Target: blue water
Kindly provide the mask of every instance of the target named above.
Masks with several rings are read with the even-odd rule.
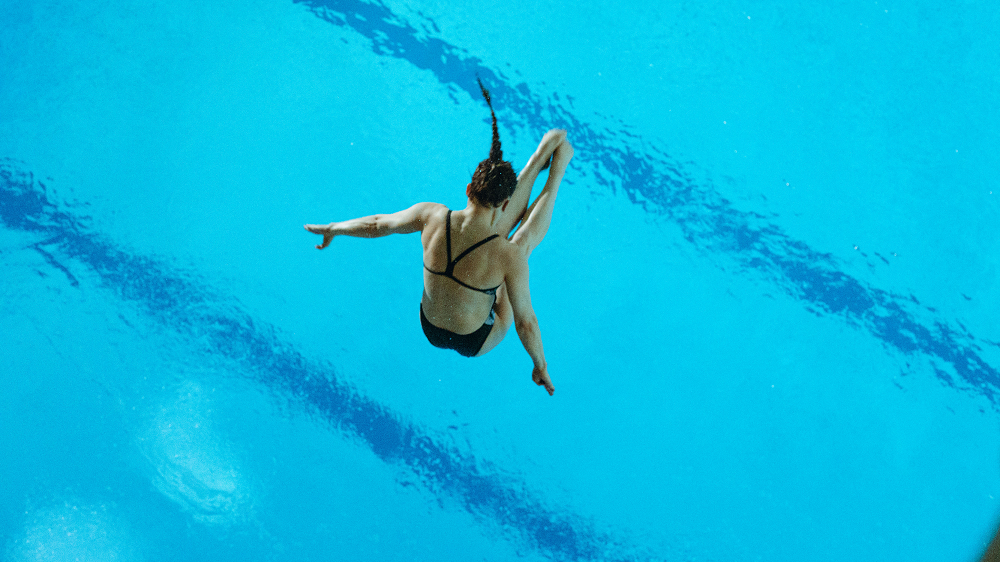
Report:
[[[286,1],[144,3],[116,0],[98,3],[0,1],[0,459],[0,557],[4,560],[974,560],[1000,522],[1000,236],[1000,168],[999,13],[988,3],[773,3],[763,7],[724,2],[619,8],[573,3]],[[420,250],[415,236],[339,240],[321,253],[300,225],[392,211],[426,199],[461,209],[470,172],[488,150],[489,127],[475,75],[492,89],[506,155],[520,168],[547,128],[566,127],[576,150],[546,239],[531,257],[531,285],[556,394],[551,398],[530,382],[530,361],[514,335],[484,358],[470,360],[428,346],[419,328]]]

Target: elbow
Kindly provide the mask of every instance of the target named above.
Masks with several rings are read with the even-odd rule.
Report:
[[[539,332],[538,322],[536,317],[533,316],[529,318],[519,319],[515,320],[515,329],[519,335],[526,335]]]
[[[386,222],[378,217],[376,217],[367,225],[368,227],[369,237],[373,238],[382,237],[391,234],[391,230],[390,225],[386,224]]]

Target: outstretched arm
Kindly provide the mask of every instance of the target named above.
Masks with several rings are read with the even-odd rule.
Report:
[[[378,214],[349,220],[341,222],[333,222],[325,225],[313,224],[307,224],[303,227],[310,232],[323,235],[323,242],[315,248],[320,249],[327,247],[335,236],[345,235],[355,237],[374,238],[386,236],[392,234],[403,234],[421,231],[426,224],[429,216],[439,204],[433,203],[419,203],[407,209],[391,214]]]
[[[514,251],[514,258],[508,267],[505,279],[507,293],[511,304],[514,317],[515,328],[522,343],[534,363],[532,378],[537,385],[543,386],[551,396],[554,392],[554,387],[548,374],[538,322],[531,303],[529,285],[529,275],[527,258],[519,248]]]

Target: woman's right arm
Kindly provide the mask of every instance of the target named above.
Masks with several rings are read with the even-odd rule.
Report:
[[[508,265],[505,280],[507,295],[511,303],[516,331],[524,347],[534,363],[532,378],[537,385],[543,386],[551,396],[554,392],[554,387],[548,374],[538,322],[531,303],[529,286],[527,257],[517,248],[512,251],[513,258]]]

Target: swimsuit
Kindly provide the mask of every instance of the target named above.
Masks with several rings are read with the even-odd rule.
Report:
[[[448,264],[445,271],[435,271],[424,266],[427,271],[433,274],[447,277],[465,287],[494,297],[487,319],[481,327],[471,334],[458,334],[433,325],[426,317],[421,305],[420,309],[421,323],[425,335],[430,343],[436,347],[455,350],[462,355],[468,357],[475,356],[483,346],[491,331],[495,320],[493,306],[496,302],[496,292],[500,285],[487,289],[478,288],[467,284],[454,276],[453,271],[458,261],[480,246],[500,236],[496,234],[491,235],[473,245],[453,260],[451,259],[450,220],[452,211],[448,210],[446,222],[446,232]]]

